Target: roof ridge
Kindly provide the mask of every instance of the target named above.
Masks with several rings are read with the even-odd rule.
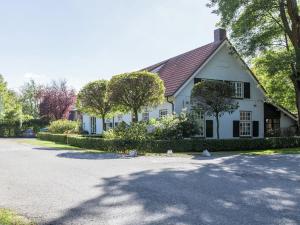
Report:
[[[164,64],[173,59],[180,57],[184,55],[192,52],[202,48],[206,47],[210,45],[214,45],[214,44],[218,45],[222,42],[224,42],[223,41],[219,42],[211,42],[202,46],[195,48],[186,52],[184,52],[178,55],[171,57],[167,59],[154,64],[147,67],[141,70],[146,70],[150,69],[153,70],[162,65],[163,64]]]

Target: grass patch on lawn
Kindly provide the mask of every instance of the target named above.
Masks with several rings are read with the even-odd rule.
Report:
[[[106,151],[97,150],[85,149],[77,147],[72,146],[65,144],[56,143],[51,141],[47,141],[36,139],[22,139],[24,140],[20,140],[17,142],[24,144],[29,144],[34,146],[43,147],[51,149],[60,150],[76,150],[82,153],[100,154],[103,153],[110,153]]]
[[[32,222],[26,218],[22,216],[18,215],[10,210],[6,209],[1,209],[0,207],[0,224],[3,225],[32,225],[36,224]]]
[[[212,156],[215,157],[223,157],[237,155],[242,155],[259,156],[263,156],[281,154],[300,154],[300,149],[299,147],[297,148],[289,148],[277,149],[257,150],[237,151],[233,151],[215,152],[211,152]],[[171,155],[173,157],[201,157],[203,153],[199,152],[198,152],[176,153],[176,152]],[[162,156],[160,157],[168,156],[170,156],[165,153],[145,153],[144,156]]]
[[[56,143],[51,141],[47,141],[36,139],[24,139],[19,141],[20,143],[29,144],[31,145],[44,147],[53,149],[62,150],[83,150],[80,148],[64,144]]]

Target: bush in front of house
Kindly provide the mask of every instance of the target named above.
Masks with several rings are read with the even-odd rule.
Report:
[[[153,119],[149,121],[149,125],[154,127],[152,135],[156,140],[170,140],[188,138],[198,134],[199,130],[199,125],[197,121],[193,115],[191,114],[182,113],[177,116],[178,115],[169,115],[164,117],[159,120],[157,120]]]
[[[156,140],[173,140],[186,138],[194,136],[198,133],[199,127],[195,119],[190,115],[183,113],[178,116],[174,115],[169,115],[162,118],[158,120],[156,119],[152,119],[148,122],[142,121],[134,123],[129,125],[122,121],[116,128],[108,130],[104,133],[103,137],[107,139],[119,139],[135,141]]]
[[[155,140],[151,139],[139,141],[119,139],[93,138],[89,137],[84,137],[77,135],[57,134],[43,133],[39,133],[38,138],[42,139],[70,145],[77,147],[107,151],[123,151],[136,149],[142,152],[164,153],[171,148],[175,152],[201,152],[206,149],[210,151],[230,151],[253,150],[258,150],[284,148],[300,147],[300,137],[280,137],[260,139],[227,139],[223,140],[207,139],[188,139],[166,140]]]
[[[106,139],[111,139],[109,140],[116,139],[120,139],[134,141],[142,141],[147,140],[152,138],[150,133],[149,135],[147,130],[147,126],[148,126],[146,122],[141,122],[133,123],[130,125],[126,124],[125,122],[121,122],[116,128],[108,130],[109,131],[104,132],[103,137]]]
[[[79,122],[75,121],[71,121],[64,119],[60,119],[62,120],[58,120],[51,122],[48,128],[49,128],[49,132],[55,134],[67,134],[65,133],[72,134],[78,134],[80,131],[80,127]]]

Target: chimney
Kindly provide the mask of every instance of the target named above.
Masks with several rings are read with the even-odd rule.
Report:
[[[218,42],[222,41],[227,38],[226,31],[225,29],[220,28],[215,30],[214,31],[214,42]]]

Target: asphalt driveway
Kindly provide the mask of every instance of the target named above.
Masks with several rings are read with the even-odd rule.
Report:
[[[242,225],[246,224],[255,225],[300,224],[300,156],[293,155],[275,156],[234,156],[215,159],[166,157],[141,157],[132,159],[120,157],[113,155],[94,155],[68,151],[58,151],[22,144],[13,139],[0,139],[0,207],[10,208],[35,220],[40,224],[71,224],[104,225],[181,224],[211,224]]]

